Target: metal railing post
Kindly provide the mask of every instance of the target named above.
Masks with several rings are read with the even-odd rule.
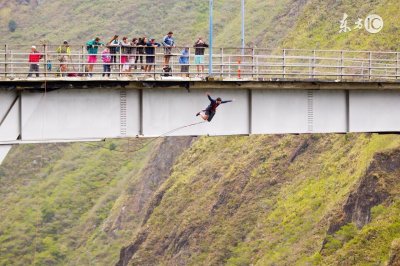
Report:
[[[286,49],[283,49],[283,54],[282,58],[283,66],[282,70],[283,72],[282,71],[283,75],[283,79],[287,78],[286,77]]]
[[[396,54],[396,79],[400,78],[399,77],[399,58],[400,54],[398,51]]]
[[[343,76],[344,72],[343,74],[344,68],[344,52],[342,51],[340,51],[341,56],[340,59],[340,81],[343,81]]]
[[[47,44],[42,45],[44,46],[44,60],[45,64],[44,65],[45,71],[44,76],[47,77],[47,63],[48,59],[47,48]]]
[[[4,71],[5,73],[5,77],[7,77],[8,67],[7,63],[7,59],[8,47],[6,43],[5,46],[5,50],[4,55],[5,61],[4,59],[5,63]]]
[[[256,78],[259,79],[260,77],[260,72],[259,61],[259,57],[256,57],[256,71],[257,75],[256,73]]]
[[[81,51],[79,51],[78,54],[78,61],[77,59],[78,65],[78,71],[80,74],[81,70],[81,63],[82,65],[81,58]],[[71,59],[73,57],[71,54]]]
[[[388,75],[388,64],[385,64],[385,77],[389,76]]]
[[[82,75],[83,75],[87,74],[84,72],[86,72],[84,61],[85,63],[84,56],[84,47],[82,44],[81,49],[81,56],[80,60],[82,64],[80,65],[82,73]]]
[[[231,78],[231,57],[229,54],[228,59],[228,73],[229,71],[228,77]]]
[[[122,66],[121,62],[122,50],[122,46],[120,46],[119,49],[119,65],[118,63],[119,75],[117,76],[121,77],[122,75]],[[144,59],[146,59],[145,57]]]
[[[156,48],[154,48],[154,62],[152,63],[153,67],[153,76],[154,80],[156,79],[156,75],[157,59],[157,50],[159,50],[158,47]],[[135,52],[136,54],[136,51]]]
[[[371,80],[372,66],[372,52],[369,52],[369,61],[368,72],[368,76],[369,80]]]
[[[14,75],[14,69],[13,58],[13,54],[12,50],[9,50],[10,58],[9,57],[10,63],[10,74]]]
[[[316,50],[313,50],[313,54],[312,67],[312,79],[316,78],[315,77],[316,60]]]
[[[223,48],[220,48],[220,57],[221,55],[220,64],[221,64],[220,67],[220,77],[223,78],[224,68],[223,63],[224,65],[224,59],[223,61],[224,53]]]
[[[252,79],[254,79],[255,71],[255,50],[253,46],[252,48]]]

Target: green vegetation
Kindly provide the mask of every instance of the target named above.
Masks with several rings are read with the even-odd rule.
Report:
[[[109,40],[115,33],[123,36],[136,37],[144,35],[154,37],[159,40],[170,30],[174,31],[178,45],[192,44],[199,35],[208,38],[208,1],[197,1],[193,0],[183,1],[170,0],[156,1],[139,0],[135,1],[103,0],[89,1],[71,0],[67,2],[61,1],[44,1],[40,4],[32,3],[28,5],[19,4],[14,1],[0,1],[0,33],[3,37],[3,42],[18,44],[24,43],[32,44],[43,40],[57,45],[65,39],[77,44],[81,44],[98,35],[104,40]],[[246,0],[246,43],[254,43],[260,47],[273,46],[291,30],[303,5],[294,0]],[[214,13],[215,29],[216,46],[240,46],[240,16],[240,2],[233,0],[215,1]],[[11,18],[11,14],[20,27],[16,33],[12,34],[5,30],[8,22]]]
[[[17,28],[17,24],[14,20],[10,20],[8,26],[10,32],[15,32],[15,31]]]
[[[361,265],[368,262],[373,263],[388,259],[391,242],[399,237],[396,222],[399,216],[393,213],[392,220],[387,222],[387,228],[374,229],[376,242],[386,243],[378,248],[371,246],[363,248],[354,243],[366,243],[369,229],[374,223],[380,224],[385,212],[378,207],[374,208],[372,223],[359,231],[352,223],[346,225],[327,239],[326,252],[319,254],[329,226],[329,218],[340,210],[349,193],[354,190],[359,180],[365,173],[376,152],[400,147],[400,138],[396,136],[362,135],[316,135],[298,137],[290,136],[265,136],[210,138],[203,138],[182,156],[175,166],[172,175],[159,190],[164,192],[163,198],[144,227],[148,234],[146,241],[141,244],[132,261],[133,265],[153,265],[163,261],[175,264],[182,262],[189,265],[251,265],[298,265],[313,264],[340,265],[343,258],[349,258],[347,252],[358,252],[357,261]],[[289,163],[289,159],[295,150],[306,138],[310,138],[310,144],[306,151],[297,157],[293,163]]]
[[[122,140],[98,144],[27,145],[14,148],[0,169],[0,265],[111,265],[118,261],[120,248],[134,242],[137,236],[146,235],[140,240],[130,264],[137,265],[338,265],[398,265],[396,258],[400,252],[400,169],[396,165],[400,148],[400,137],[395,135],[350,134],[338,135],[267,136],[200,138],[180,156],[171,169],[162,169],[170,178],[143,177],[144,169],[158,169],[164,162],[150,159],[156,153],[162,158],[170,153],[169,149],[161,151],[159,142],[133,153]],[[79,44],[97,35],[107,39],[116,33],[131,36],[146,34],[160,39],[167,31],[174,30],[178,44],[191,43],[197,35],[206,35],[208,26],[208,1],[122,1],[111,0],[84,1],[72,0],[67,3],[60,1],[43,1],[19,5],[12,1],[0,1],[0,32],[7,43],[29,43],[41,40],[57,43],[65,38]],[[253,42],[259,47],[276,47],[316,49],[351,49],[396,50],[399,46],[399,4],[395,0],[339,1],[305,0],[246,0],[247,42]],[[376,179],[378,188],[388,194],[387,198],[372,209],[365,226],[357,228],[354,219],[340,224],[336,230],[328,234],[330,225],[346,215],[343,206],[367,174]],[[240,7],[237,0],[215,1],[215,28],[217,45],[238,46],[240,37]],[[381,15],[385,22],[384,30],[375,36],[362,30],[339,35],[339,21],[346,12],[352,20],[373,13]],[[394,159],[390,167],[379,164],[379,153]],[[17,31],[11,34],[6,26],[13,17],[18,25]],[[299,154],[294,153],[306,140],[309,146]],[[134,146],[142,146],[142,140],[136,140]],[[369,173],[371,163],[378,167]]]
[[[398,16],[400,10],[400,6],[397,0],[333,1],[311,0],[302,13],[295,28],[290,33],[281,46],[288,48],[309,49],[368,50],[398,50],[400,45],[399,35],[400,23]],[[359,18],[364,19],[371,14],[377,14],[381,16],[384,21],[384,26],[381,32],[377,34],[371,34],[364,30],[352,30],[352,32],[339,34],[340,22],[344,13],[348,14],[348,25],[353,29],[355,21]]]
[[[106,266],[117,260],[122,243],[129,240],[135,231],[121,229],[117,234],[107,228],[107,219],[116,215],[112,208],[120,208],[118,201],[127,196],[127,188],[139,178],[139,173],[145,164],[154,145],[149,146],[139,152],[129,152],[125,141],[111,141],[106,143],[57,145],[25,145],[14,148],[0,168],[0,211],[1,215],[0,232],[0,265],[88,265],[99,260]],[[137,221],[133,219],[127,223],[131,229]],[[139,147],[144,143],[138,139],[134,144]]]

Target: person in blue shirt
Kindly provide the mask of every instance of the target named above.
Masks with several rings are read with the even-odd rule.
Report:
[[[169,65],[170,58],[172,54],[172,48],[175,47],[175,42],[172,36],[173,36],[173,32],[170,31],[163,39],[163,41],[162,43],[165,48],[164,55],[164,66],[166,67],[170,66]]]
[[[217,107],[221,104],[232,102],[234,101],[232,100],[228,100],[224,101],[219,97],[216,99],[211,98],[210,94],[207,92],[206,94],[210,102],[209,106],[204,110],[200,112],[199,112],[195,115],[198,116],[200,115],[203,120],[210,122],[213,118],[216,112]]]
[[[179,64],[181,64],[181,68],[182,76],[185,77],[189,77],[189,49],[190,48],[186,47],[182,50],[182,53],[179,59]]]

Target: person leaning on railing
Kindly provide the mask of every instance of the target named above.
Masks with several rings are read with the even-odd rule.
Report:
[[[137,69],[137,65],[136,67],[135,63],[137,51],[136,44],[137,46],[138,40],[137,38],[133,38],[131,42],[131,50],[130,54],[131,54],[129,58],[130,68],[130,72],[132,69],[132,67],[133,65],[135,69]]]
[[[146,54],[146,61],[145,72],[150,72],[152,69],[153,64],[154,66],[155,60],[155,49],[158,47],[160,47],[160,44],[155,42],[155,40],[154,38],[150,38],[150,42],[149,40],[146,44],[145,52]]]
[[[62,74],[62,76],[65,76],[67,71],[68,71],[67,61],[70,60],[71,50],[69,46],[68,41],[64,40],[63,45],[59,46],[56,51],[58,55],[58,60],[60,63],[60,71]]]
[[[31,53],[29,54],[29,58],[28,60],[30,64],[30,67],[28,77],[31,77],[34,71],[35,73],[36,71],[36,77],[39,77],[39,62],[43,57],[43,56],[36,48],[36,46],[32,46],[31,49]]]
[[[179,64],[181,64],[181,68],[182,76],[185,77],[189,77],[189,48],[187,45],[182,51],[182,53],[179,59]]]
[[[126,73],[130,73],[129,55],[131,52],[131,43],[129,42],[127,37],[123,37],[123,39],[121,43],[121,56],[122,72]]]
[[[137,67],[138,60],[140,60],[141,67],[142,71],[144,69],[143,62],[144,48],[146,45],[145,38],[147,37],[142,37],[144,38],[139,38],[137,43],[136,46],[136,50],[137,54],[135,62],[135,70]]]
[[[120,50],[121,43],[118,38],[120,37],[117,35],[115,35],[107,44],[108,47],[109,45],[110,52],[112,56],[111,57],[111,62],[114,64],[118,63],[117,62],[116,58],[117,58],[116,54],[119,53],[119,48]],[[117,67],[115,64],[114,67]]]
[[[94,38],[96,39],[91,40],[86,43],[86,47],[88,54],[88,63],[87,72],[88,72],[90,77],[92,77],[93,73],[92,74],[93,70],[94,64],[96,64],[97,60],[98,47],[100,46],[104,46],[104,43],[100,42],[100,38],[98,37]]]
[[[173,37],[173,32],[171,31],[163,38],[163,42],[162,43],[165,48],[164,53],[164,66],[165,68],[169,67],[169,64],[170,58],[172,54],[172,48],[175,47],[175,41]]]

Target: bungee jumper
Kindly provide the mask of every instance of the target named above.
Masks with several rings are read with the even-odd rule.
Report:
[[[211,98],[210,94],[207,91],[206,95],[207,95],[210,102],[209,106],[204,110],[201,110],[203,111],[197,113],[196,116],[201,116],[203,120],[210,122],[213,118],[216,112],[217,107],[221,104],[232,102],[234,101],[232,100],[228,100],[224,101],[219,97],[216,99]]]

